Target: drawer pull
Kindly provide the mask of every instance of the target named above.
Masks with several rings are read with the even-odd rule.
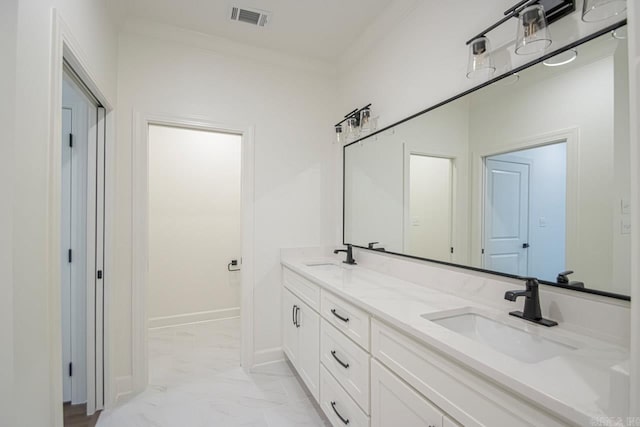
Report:
[[[346,323],[347,322],[349,322],[349,318],[347,316],[346,318],[341,316],[338,314],[337,313],[335,309],[331,309],[331,313],[336,317],[342,321]]]
[[[336,356],[336,351],[334,350],[332,350],[331,353],[334,359],[342,366],[346,369],[350,368],[348,363],[345,363]]]
[[[335,413],[344,424],[347,425],[349,424],[349,419],[347,419],[343,418],[336,408],[336,403],[335,401],[331,401],[331,405]]]

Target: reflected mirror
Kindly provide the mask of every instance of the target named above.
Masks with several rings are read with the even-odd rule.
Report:
[[[344,147],[344,243],[514,276],[534,276],[547,283],[580,290],[627,298],[630,287],[630,199],[628,67],[626,41],[609,32],[573,48],[578,54],[574,61],[540,62],[519,72],[518,77],[499,80]]]

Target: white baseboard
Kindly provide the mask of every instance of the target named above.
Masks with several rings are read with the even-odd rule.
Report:
[[[147,327],[150,329],[154,329],[168,327],[212,321],[238,317],[240,316],[240,307],[235,307],[233,308],[198,312],[149,318]]]
[[[284,353],[282,347],[275,347],[269,349],[261,350],[254,353],[254,363],[252,367],[253,368],[271,363],[283,361],[285,358]]]
[[[131,396],[133,392],[133,380],[132,376],[122,376],[115,378],[115,397],[113,403],[115,405],[121,402]]]

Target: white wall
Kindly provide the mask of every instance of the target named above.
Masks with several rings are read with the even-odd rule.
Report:
[[[14,412],[19,414],[12,426],[46,426],[61,423],[61,402],[51,400],[59,396],[61,401],[60,355],[52,354],[53,340],[59,339],[59,319],[51,318],[50,301],[59,301],[59,295],[53,294],[48,269],[59,261],[48,256],[48,224],[49,172],[48,145],[52,137],[50,123],[51,112],[50,99],[51,95],[52,7],[57,8],[83,52],[87,66],[107,96],[115,100],[116,76],[116,33],[109,20],[104,0],[21,0],[19,4],[17,35],[17,81],[15,87],[19,96],[15,102],[16,124],[16,135],[20,135],[19,144],[15,144],[12,157],[14,193],[13,208],[13,270],[14,372],[19,379],[12,391]]]
[[[16,60],[16,40],[18,5],[18,0],[9,0],[0,2],[0,55],[3,59],[0,63],[0,96],[0,127],[3,131],[3,135],[0,139],[0,200],[4,201],[0,205],[0,296],[0,348],[0,425],[14,425],[13,394],[14,377],[13,372],[14,359],[13,292],[12,216],[13,184],[13,149],[15,134]]]
[[[615,191],[612,195],[613,222],[612,226],[613,240],[613,251],[614,267],[612,281],[613,291],[626,294],[630,291],[628,285],[631,281],[632,258],[630,249],[631,245],[631,233],[624,235],[621,231],[623,224],[629,224],[632,220],[632,211],[623,211],[621,202],[631,203],[631,168],[630,155],[631,151],[630,122],[630,102],[629,61],[628,46],[621,44],[614,53],[614,128],[613,132],[614,142],[614,174],[613,179]]]
[[[228,272],[227,265],[231,259],[240,260],[241,204],[241,137],[236,135],[152,125],[149,129],[149,279],[147,303],[149,326],[160,326],[235,316],[239,314],[240,298],[240,286],[239,273]]]
[[[360,37],[352,42],[349,49],[341,56],[340,71],[340,111],[348,112],[354,108],[372,102],[373,116],[380,115],[380,127],[388,125],[457,94],[477,84],[465,78],[468,52],[465,41],[503,16],[503,11],[515,3],[511,0],[487,0],[480,2],[454,0],[436,3],[417,0],[399,0],[391,3],[388,9]],[[587,24],[581,21],[582,0],[577,0],[575,13],[549,26],[554,38],[553,50],[613,23],[616,19]],[[535,56],[519,56],[512,53],[517,21],[512,20],[488,34],[499,59],[509,59],[514,67],[532,60]],[[499,66],[499,72],[505,71],[505,66]]]
[[[631,293],[632,302],[631,325],[631,396],[630,401],[631,415],[640,416],[640,305],[637,301],[640,301],[640,186],[636,183],[640,182],[640,147],[639,143],[640,131],[640,121],[638,117],[640,109],[640,6],[637,2],[629,2],[630,19],[629,56],[630,88],[631,108],[630,112],[631,122],[631,182],[635,184],[631,186],[632,220],[632,237],[631,264],[632,268],[631,277],[632,288]]]
[[[332,190],[335,178],[328,173],[332,166],[327,167],[334,137],[331,125],[335,119],[336,83],[326,69],[273,55],[248,55],[242,47],[233,50],[213,38],[165,27],[134,27],[121,35],[119,57],[119,113],[118,118],[116,228],[116,287],[113,292],[118,311],[114,318],[115,374],[123,385],[132,374],[131,347],[131,295],[133,287],[131,272],[132,177],[131,173],[132,115],[134,111],[203,118],[216,124],[255,125],[255,255],[254,324],[256,359],[267,360],[281,357],[279,248],[330,244],[337,219],[331,215],[335,209]]]

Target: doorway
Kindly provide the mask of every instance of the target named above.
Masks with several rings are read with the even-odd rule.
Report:
[[[565,140],[551,144],[489,156],[484,159],[485,166],[483,268],[504,273],[521,276],[532,276],[545,280],[555,281],[556,275],[565,269],[567,231],[566,227],[567,191],[567,144]]]
[[[408,221],[406,228],[407,253],[424,258],[443,261],[450,261],[453,252],[452,237],[453,185],[453,159],[426,155],[417,153],[409,153],[409,206]]]
[[[69,65],[65,63],[62,81],[61,130],[61,211],[60,234],[62,367],[63,398],[65,413],[92,415],[104,407],[104,292],[103,279],[104,257],[104,172],[105,110]]]
[[[194,365],[205,359],[212,363],[217,357],[204,343],[232,337],[237,341],[234,352],[224,350],[227,363],[236,363],[240,367],[240,323],[242,251],[241,243],[242,157],[242,135],[171,126],[150,124],[148,128],[148,145],[149,261],[147,299],[147,324],[149,328],[149,383],[156,385],[168,381],[165,361],[172,360],[176,363],[190,359]],[[180,337],[186,334],[193,337],[186,350]],[[172,359],[178,353],[181,361]],[[170,381],[181,381],[173,376]]]

